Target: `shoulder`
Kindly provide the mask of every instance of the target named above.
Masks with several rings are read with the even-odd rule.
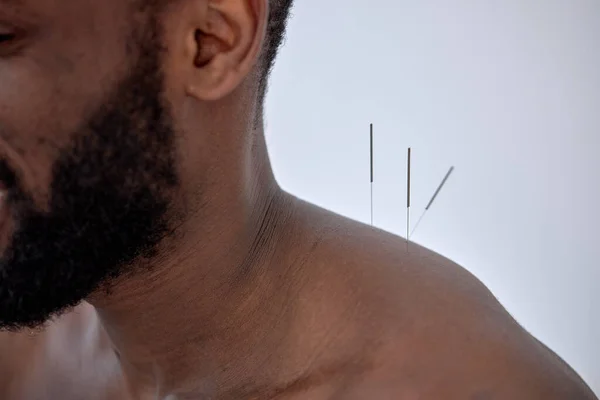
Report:
[[[375,398],[374,394],[383,393],[378,398],[465,399],[481,400],[492,399],[596,400],[595,396],[572,368],[519,325],[481,282],[462,267],[436,253],[415,244],[408,244],[401,238],[348,221],[342,221],[335,234],[326,239],[327,259],[334,267],[344,269],[343,279],[351,282],[361,303],[369,306],[376,321],[370,321],[370,327],[378,327],[374,335],[379,343],[372,369],[361,383],[340,398],[348,399]]]
[[[476,346],[446,342],[440,334],[436,340],[436,344],[414,342],[412,346],[404,346],[400,349],[390,348],[389,353],[380,359],[377,367],[364,376],[358,384],[347,388],[339,399],[354,400],[369,398],[400,398],[430,400],[443,399],[454,400],[597,400],[597,398],[577,374],[547,349],[531,349],[537,345],[522,340],[517,343],[507,343],[499,344],[494,340],[483,338],[479,340]]]

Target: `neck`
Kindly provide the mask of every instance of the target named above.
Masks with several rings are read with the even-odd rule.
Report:
[[[185,220],[174,235],[176,243],[165,244],[149,265],[136,269],[137,273],[122,277],[112,284],[110,290],[93,294],[88,300],[94,307],[120,358],[126,378],[135,391],[146,390],[163,395],[188,393],[205,394],[211,397],[251,380],[252,366],[263,364],[285,340],[289,328],[290,314],[281,306],[290,288],[289,278],[283,268],[303,246],[297,241],[291,246],[299,226],[295,221],[293,201],[276,186],[267,161],[251,168],[252,172],[221,180],[232,183],[231,189],[225,183],[209,193],[222,193],[210,199],[203,199],[203,205],[195,212],[185,215]],[[251,146],[254,151],[267,152],[263,142],[260,146]]]

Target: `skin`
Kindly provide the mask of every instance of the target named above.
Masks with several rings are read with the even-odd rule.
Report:
[[[137,96],[152,96],[152,90],[137,95],[140,79],[125,79],[132,70],[153,74],[152,63],[135,63],[149,37],[130,42],[134,23],[146,24],[145,13],[132,13],[130,0],[0,0],[0,33],[17,33],[14,39],[0,43],[0,156],[6,165],[0,177],[18,182],[9,199],[0,245],[4,251],[0,291],[6,304],[5,331],[0,332],[0,398],[5,399],[317,399],[597,399],[569,366],[519,326],[479,281],[451,261],[392,235],[346,219],[299,200],[279,188],[271,172],[263,132],[258,81],[268,10],[266,0],[177,0],[158,13],[155,21],[160,30],[160,79],[162,98],[169,111],[165,118],[172,130],[158,131],[163,119],[156,119],[150,128],[129,124],[134,133],[145,153],[138,152],[127,142],[119,142],[105,129],[83,129],[94,115],[107,116],[126,109]],[[118,199],[130,199],[120,189],[152,188],[143,203],[154,212],[134,221],[144,234],[127,231],[126,220],[116,212],[95,221],[106,228],[91,243],[109,251],[120,243],[110,239],[126,231],[125,244],[152,250],[140,255],[132,254],[123,265],[99,253],[87,263],[67,262],[86,259],[68,247],[64,261],[52,245],[65,229],[49,230],[48,244],[35,242],[55,261],[44,266],[23,249],[30,221],[41,221],[52,229],[71,203],[76,210],[84,200],[101,195],[75,196],[84,185],[84,167],[96,172],[97,166],[73,155],[102,155],[106,170],[86,177],[109,176],[115,189],[105,185],[114,210],[137,211],[136,205],[118,207]],[[77,138],[105,135],[112,139],[78,152],[70,145]],[[119,148],[130,149],[123,159],[104,158]],[[32,299],[43,294],[55,307],[36,304]],[[131,107],[139,122],[151,115]],[[53,271],[58,275],[44,280],[40,271]],[[99,232],[79,227],[83,236]],[[147,159],[153,162],[139,169],[134,166]],[[29,272],[34,279],[15,279]],[[117,256],[129,254],[123,245]]]

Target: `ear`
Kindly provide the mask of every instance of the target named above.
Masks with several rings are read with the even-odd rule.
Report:
[[[171,60],[182,80],[187,95],[207,101],[220,99],[232,92],[248,75],[258,61],[266,34],[268,14],[268,0],[182,0],[177,8],[172,10],[169,27],[167,25],[167,46],[176,51],[171,53],[177,60]]]

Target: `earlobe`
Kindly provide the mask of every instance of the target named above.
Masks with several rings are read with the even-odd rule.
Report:
[[[201,100],[210,101],[225,97],[235,89],[248,75],[258,60],[265,36],[268,10],[268,0],[207,0],[208,8],[204,11],[204,16],[193,33],[193,45],[195,49],[192,75],[186,86],[186,94]]]

